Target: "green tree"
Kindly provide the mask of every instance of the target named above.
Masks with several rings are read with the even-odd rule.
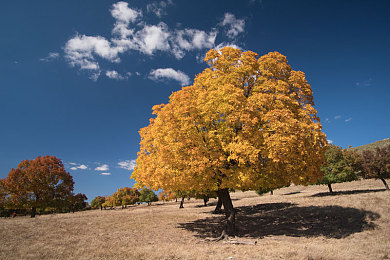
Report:
[[[158,197],[157,196],[152,190],[145,188],[140,191],[139,201],[141,202],[145,202],[149,204],[147,205],[151,205],[152,202],[158,201]]]
[[[139,187],[146,186],[155,190],[193,190],[198,192],[215,191],[222,202],[226,215],[226,224],[221,238],[234,234],[235,226],[235,213],[228,189],[241,190],[255,190],[259,188],[272,188],[280,185],[285,186],[292,182],[299,184],[315,183],[321,176],[320,167],[323,161],[324,147],[328,144],[314,106],[311,87],[308,83],[303,72],[292,70],[285,56],[274,51],[257,59],[257,53],[249,51],[243,52],[237,49],[226,47],[219,50],[210,50],[207,54],[205,60],[211,66],[197,75],[192,86],[184,87],[170,96],[169,103],[153,106],[154,117],[148,126],[140,130],[141,141],[137,161],[137,165],[132,175]]]
[[[64,206],[72,194],[74,182],[72,176],[67,172],[66,172],[61,160],[53,156],[40,156],[33,160],[26,160],[21,162],[16,169],[12,169],[5,180],[4,183],[5,188],[9,195],[9,201],[14,207],[25,208],[31,208],[31,217],[35,217],[36,209],[39,208],[43,209],[49,207],[60,208]]]
[[[382,148],[376,148],[374,152],[369,150],[363,151],[361,164],[362,168],[362,174],[363,178],[372,178],[381,180],[385,186],[386,190],[389,190],[389,187],[385,179],[390,178],[390,144]]]
[[[91,202],[91,207],[97,209],[97,208],[101,208],[103,204],[105,201],[105,197],[101,196],[98,196],[94,198]]]
[[[323,178],[317,183],[320,184],[327,185],[331,194],[333,192],[331,184],[338,183],[353,181],[358,179],[358,174],[357,169],[355,166],[355,156],[353,152],[344,151],[341,147],[332,144],[329,145],[325,154],[325,160],[324,165],[320,168],[323,173]]]

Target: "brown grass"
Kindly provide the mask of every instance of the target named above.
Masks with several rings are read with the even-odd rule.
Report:
[[[233,204],[239,210],[237,214],[238,239],[245,241],[257,241],[257,245],[237,245],[207,242],[203,238],[219,236],[223,215],[211,214],[215,200],[211,200],[211,206],[202,207],[203,201],[195,200],[185,201],[185,209],[178,209],[179,204],[174,202],[163,204],[159,202],[149,207],[143,205],[126,209],[109,210],[103,211],[98,210],[74,213],[39,216],[33,220],[27,217],[18,217],[14,219],[0,219],[0,259],[390,259],[390,192],[384,191],[382,182],[373,180],[367,180],[334,185],[335,195],[328,195],[326,186],[293,186],[274,191],[274,195],[259,196],[253,192],[232,192]]]

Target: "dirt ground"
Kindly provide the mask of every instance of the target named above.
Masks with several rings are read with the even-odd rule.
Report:
[[[385,191],[381,180],[367,180],[333,185],[334,195],[327,194],[327,186],[293,186],[273,191],[274,195],[267,194],[260,196],[253,192],[236,192],[231,194],[237,212],[237,237],[239,241],[253,242],[252,246],[244,244],[237,245],[222,242],[209,242],[205,238],[216,237],[220,234],[224,215],[212,213],[216,201],[212,199],[207,207],[203,207],[203,200],[185,200],[184,209],[179,209],[179,202],[155,203],[151,206],[141,205],[123,209],[101,211],[97,210],[73,213],[39,216],[34,219],[27,217],[19,217],[12,219],[0,219],[0,259],[390,259],[390,191]]]

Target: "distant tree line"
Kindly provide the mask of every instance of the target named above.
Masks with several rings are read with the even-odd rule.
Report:
[[[150,206],[152,202],[158,201],[157,195],[151,190],[146,188],[139,190],[135,188],[123,187],[125,188],[119,188],[115,193],[111,195],[106,197],[102,196],[98,196],[93,199],[91,203],[91,207],[96,209],[100,208],[101,209],[113,208],[119,206],[125,208],[130,205],[133,205],[137,203],[146,203]]]
[[[24,160],[16,168],[11,170],[6,178],[0,180],[0,208],[1,216],[8,216],[14,212],[21,214],[30,214],[33,218],[37,213],[64,212],[74,212],[86,208],[88,205],[86,201],[87,197],[83,194],[73,194],[73,188],[74,182],[72,177],[69,173],[65,171],[62,161],[54,156],[40,156],[32,160]]]
[[[325,160],[321,169],[323,177],[317,184],[327,185],[329,189],[329,192],[333,192],[331,184],[353,181],[361,178],[366,179],[378,179],[382,181],[386,189],[389,190],[389,187],[385,179],[390,178],[390,145],[380,148],[378,147],[373,150],[365,150],[360,153],[347,149],[343,149],[340,147],[333,144],[329,145],[325,154]]]

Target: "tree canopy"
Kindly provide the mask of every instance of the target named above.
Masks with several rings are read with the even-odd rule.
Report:
[[[228,190],[250,190],[274,188],[287,185],[291,182],[298,184],[315,183],[322,175],[320,169],[327,142],[314,106],[311,87],[308,83],[303,72],[295,71],[288,65],[286,57],[277,52],[271,52],[259,58],[254,52],[225,47],[219,50],[210,50],[204,60],[211,66],[196,76],[193,84],[171,94],[169,103],[153,106],[154,118],[150,119],[150,124],[140,130],[141,141],[137,159],[137,165],[132,175],[140,187],[146,186],[156,190],[160,189],[173,191],[188,190],[200,192],[218,191],[227,214],[234,213]]]
[[[72,176],[67,172],[66,172],[61,160],[53,156],[40,156],[33,160],[25,160],[20,163],[16,169],[12,169],[8,175],[4,180],[4,187],[8,194],[7,201],[15,207],[24,208],[32,208],[32,216],[34,216],[36,208],[54,207],[57,208],[65,207],[68,203],[69,197],[73,196],[73,186],[74,184]]]
[[[149,206],[152,202],[158,201],[158,197],[157,196],[152,190],[145,188],[140,191],[140,195],[139,200],[140,202],[144,202],[148,203]]]
[[[317,183],[320,184],[328,185],[329,191],[332,192],[331,184],[336,183],[346,182],[350,181],[357,180],[359,176],[359,172],[357,167],[355,167],[359,158],[357,154],[352,151],[345,151],[340,147],[333,144],[329,145],[325,154],[325,160],[323,165],[321,169],[324,175],[322,179]]]
[[[320,166],[322,162],[326,140],[313,103],[312,92],[303,72],[292,70],[288,64],[286,57],[276,52],[272,52],[257,59],[257,54],[251,51],[243,52],[237,49],[226,47],[220,50],[210,50],[204,59],[211,65],[196,77],[192,86],[184,87],[170,96],[169,103],[153,106],[153,113],[157,117],[150,119],[150,125],[140,130],[141,141],[135,170],[132,175],[140,187],[145,185],[153,189],[178,190],[185,188],[189,190],[203,191],[216,190],[225,188],[242,189],[272,188],[291,182],[302,184],[316,181],[321,177]]]
[[[94,198],[91,202],[91,207],[97,209],[95,208],[100,208],[105,201],[105,197],[103,196],[98,196]]]
[[[385,180],[386,178],[390,178],[390,145],[380,148],[377,147],[374,151],[369,150],[363,151],[361,164],[362,168],[362,174],[364,178],[373,178],[382,180],[387,190],[389,190],[389,187]]]

